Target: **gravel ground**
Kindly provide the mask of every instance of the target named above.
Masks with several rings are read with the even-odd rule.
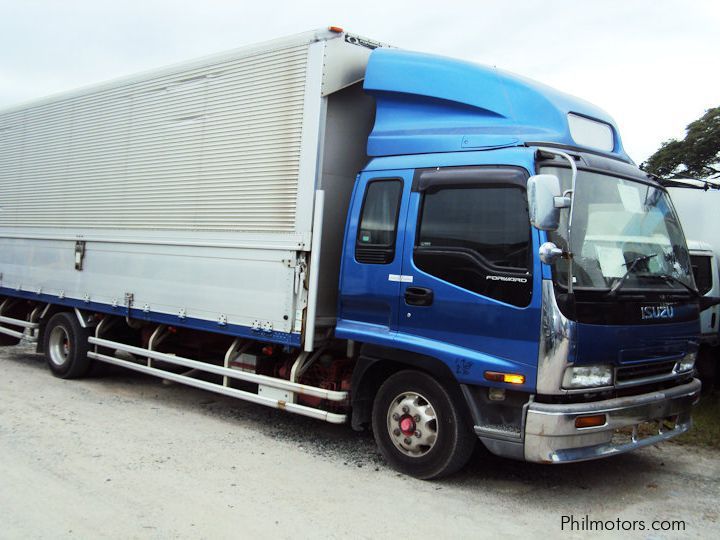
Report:
[[[648,529],[653,520],[685,520],[684,533],[651,531],[623,533],[629,538],[720,538],[720,453],[671,443],[602,461],[556,467],[521,463],[493,457],[479,450],[470,465],[456,477],[436,482],[423,482],[397,474],[383,463],[369,434],[356,434],[348,426],[335,426],[173,384],[104,365],[94,377],[75,382],[51,378],[42,359],[25,346],[0,350],[0,538],[230,538],[254,536],[280,538],[380,538],[583,537],[589,534],[561,528],[562,515],[597,520],[644,520]],[[596,532],[590,536],[613,537],[618,533]]]

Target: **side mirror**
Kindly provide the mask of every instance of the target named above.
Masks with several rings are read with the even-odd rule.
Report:
[[[699,303],[701,312],[714,306],[720,304],[720,297],[708,297],[704,296],[699,298]]]
[[[530,221],[533,226],[540,230],[551,231],[557,230],[559,226],[560,214],[560,209],[570,207],[570,198],[561,192],[560,182],[557,176],[546,174],[534,175],[528,179],[527,187]]]

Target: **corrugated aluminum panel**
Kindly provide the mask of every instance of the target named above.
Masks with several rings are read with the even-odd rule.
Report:
[[[97,91],[53,100],[23,109],[0,113],[0,227],[38,227],[154,230],[299,232],[295,228],[308,43],[294,44],[277,49],[260,51],[193,66],[189,69],[103,87]]]
[[[253,337],[258,324],[273,331],[260,333],[263,340],[285,343],[315,342],[307,318],[316,312],[319,327],[331,325],[337,303],[334,299],[347,206],[355,175],[365,162],[365,144],[372,120],[373,102],[359,88],[371,48],[358,45],[343,34],[320,30],[264,43],[51,98],[0,112],[0,292],[12,296],[79,302],[81,306],[111,306],[112,313],[120,313],[126,294],[132,294],[134,311],[148,321],[171,320],[177,325]],[[313,241],[312,223],[322,223],[322,252]],[[316,189],[325,192],[325,212],[315,214]],[[84,241],[82,270],[76,269],[76,240]],[[305,282],[319,283],[318,311]]]

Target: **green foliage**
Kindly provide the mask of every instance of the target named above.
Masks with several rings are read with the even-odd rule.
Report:
[[[687,126],[685,139],[679,141],[675,139],[664,142],[661,146],[640,168],[665,179],[680,177],[705,178],[710,177],[720,177],[720,107],[715,107],[706,111],[704,115]]]

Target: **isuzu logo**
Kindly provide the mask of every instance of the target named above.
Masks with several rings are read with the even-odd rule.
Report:
[[[672,319],[674,316],[674,308],[668,304],[664,306],[640,306],[642,320],[661,319]]]

